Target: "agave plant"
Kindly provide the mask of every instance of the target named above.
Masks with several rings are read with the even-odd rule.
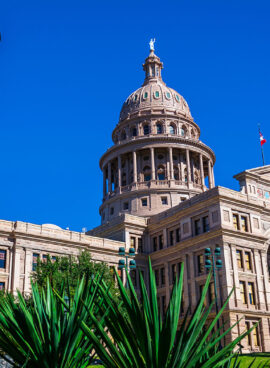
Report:
[[[94,348],[106,368],[189,368],[199,367],[206,368],[223,367],[230,362],[234,350],[237,345],[251,330],[243,334],[227,345],[220,349],[220,343],[225,336],[234,326],[224,331],[216,331],[215,327],[228,302],[229,297],[208,327],[207,320],[212,309],[214,302],[208,308],[204,308],[204,302],[210,281],[211,275],[209,274],[199,302],[195,311],[191,317],[187,312],[179,327],[183,282],[183,275],[184,267],[182,263],[180,275],[173,288],[169,304],[164,319],[161,316],[158,307],[156,284],[154,274],[149,259],[149,297],[142,275],[140,275],[141,302],[139,301],[129,275],[127,275],[128,288],[125,288],[121,280],[116,273],[122,301],[126,313],[123,314],[116,302],[102,285],[98,285],[104,300],[103,308],[109,311],[105,317],[105,324],[101,324],[93,312],[88,311],[96,331],[84,321],[82,321],[82,328],[85,333],[93,342]],[[97,330],[99,336],[95,335]]]
[[[88,282],[83,279],[76,288],[74,297],[70,296],[70,290],[69,286],[63,287],[58,294],[53,290],[48,280],[45,288],[40,289],[36,284],[32,284],[32,297],[29,303],[20,292],[15,299],[9,293],[1,300],[0,309],[0,356],[11,363],[15,367],[40,368],[83,368],[88,366],[90,362],[90,354],[92,350],[92,343],[83,333],[80,327],[82,321],[92,324],[89,320],[89,313],[93,313],[97,317],[100,310],[100,306],[103,302],[99,294],[99,290],[97,286],[101,278],[97,276],[96,278]],[[103,284],[104,289],[103,292],[106,288]]]

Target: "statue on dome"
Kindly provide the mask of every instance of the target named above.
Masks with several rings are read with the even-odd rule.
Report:
[[[150,46],[150,50],[153,51],[154,51],[154,48],[155,38],[153,39],[151,39],[149,43]]]

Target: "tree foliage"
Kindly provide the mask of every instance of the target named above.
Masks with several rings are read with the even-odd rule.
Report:
[[[32,273],[33,281],[37,283],[39,287],[45,287],[48,279],[55,290],[60,290],[62,286],[63,280],[68,280],[71,292],[72,294],[76,287],[78,280],[80,280],[84,277],[87,279],[94,278],[97,274],[101,275],[106,284],[110,285],[112,294],[117,295],[117,290],[114,273],[104,262],[93,262],[91,255],[88,251],[84,251],[76,257],[74,256],[65,256],[57,257],[53,260],[49,254],[45,261],[38,258],[36,270]]]

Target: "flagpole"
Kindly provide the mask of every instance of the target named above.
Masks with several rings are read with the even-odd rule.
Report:
[[[263,166],[265,166],[264,154],[263,150],[263,146],[261,143],[261,150],[262,158]],[[260,129],[260,125],[258,122],[259,135],[259,137],[261,133]]]

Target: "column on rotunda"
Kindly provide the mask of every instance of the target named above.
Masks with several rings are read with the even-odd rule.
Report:
[[[161,166],[165,164],[166,170],[166,175],[159,180],[157,161],[157,153],[159,149],[164,150],[164,147],[149,147],[150,158],[151,180],[154,181],[174,180],[180,185],[187,185],[188,187],[193,184],[200,185],[204,190],[205,186],[205,176],[208,176],[208,185],[210,189],[215,186],[214,182],[213,165],[210,159],[206,157],[201,153],[197,154],[198,162],[196,160],[195,153],[188,149],[183,150],[170,147],[165,147],[166,155],[165,154],[166,159]],[[124,156],[119,154],[117,157],[117,186],[114,181],[114,189],[112,189],[112,160],[108,161],[107,165],[103,167],[103,198],[117,189],[120,193],[122,187],[128,185],[143,182],[144,167],[141,163],[142,159],[142,152],[139,150],[134,150]],[[195,161],[199,166],[199,174],[195,173]],[[130,164],[133,168],[133,175],[130,177]],[[178,158],[176,162],[174,162],[174,155]],[[131,163],[129,157],[133,157]],[[183,163],[182,157],[186,157]],[[198,182],[195,181],[197,177]],[[122,169],[123,162],[124,164]]]

